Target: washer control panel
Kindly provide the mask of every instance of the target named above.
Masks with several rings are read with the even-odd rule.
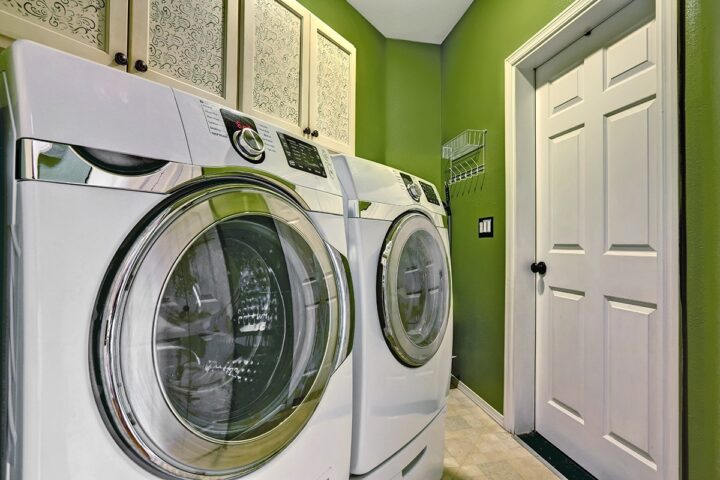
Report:
[[[257,125],[252,119],[224,109],[220,111],[233,147],[243,158],[252,163],[262,163],[265,158],[265,144],[258,132]]]
[[[421,198],[421,193],[420,189],[410,176],[404,173],[400,173],[401,178],[409,194],[414,201],[419,202]]]
[[[293,168],[326,178],[327,174],[324,165],[317,147],[294,137],[280,132],[278,132],[281,144],[287,158],[288,164]]]

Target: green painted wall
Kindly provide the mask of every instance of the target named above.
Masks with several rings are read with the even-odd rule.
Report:
[[[385,117],[386,107],[385,85],[386,81],[386,69],[385,54],[386,38],[344,0],[299,0],[300,3],[348,40],[356,46],[357,55],[356,129],[356,155],[383,163],[385,162],[386,121]]]
[[[686,180],[687,302],[687,401],[688,462],[690,479],[719,479],[720,475],[720,304],[717,299],[720,288],[720,180],[720,94],[716,81],[720,76],[720,2],[716,0],[686,0],[686,91]]]
[[[441,139],[441,46],[396,40],[388,40],[386,48],[386,91],[387,105],[386,124],[387,131],[385,152],[386,164],[417,175],[433,182],[441,190],[441,168],[440,161]]]
[[[485,181],[469,181],[454,187],[451,201],[453,213],[452,225],[455,308],[455,352],[457,356],[452,370],[465,383],[501,413],[503,408],[505,234],[504,122],[504,59],[567,6],[572,0],[476,0],[442,46],[442,138],[446,141],[468,128],[488,128]],[[495,216],[495,238],[479,239],[477,235],[477,219],[486,216]]]

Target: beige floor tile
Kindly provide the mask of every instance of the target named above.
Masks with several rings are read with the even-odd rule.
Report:
[[[443,480],[555,480],[559,478],[490,417],[464,394],[456,389],[452,389],[448,398],[448,415],[446,419],[446,454]]]

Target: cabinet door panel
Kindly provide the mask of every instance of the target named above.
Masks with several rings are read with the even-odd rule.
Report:
[[[273,122],[296,134],[301,134],[303,129],[307,127],[307,95],[308,89],[309,47],[307,41],[310,29],[310,13],[298,3],[293,0],[246,0],[244,4],[243,91],[241,109],[245,112]]]
[[[356,52],[355,47],[318,19],[313,18],[311,37],[310,100],[310,114],[309,119],[311,129],[317,131],[316,141],[333,151],[353,154],[355,147],[355,88]]]
[[[200,2],[189,0],[153,0],[147,1],[133,0],[131,4],[130,57],[129,71],[232,107],[236,107],[237,91],[238,0],[207,0]],[[147,70],[143,72],[139,60],[147,65]]]
[[[39,0],[0,0],[0,46],[7,46],[14,39],[28,39],[104,64],[126,69],[114,63],[113,59],[116,52],[125,52],[127,46],[128,0],[69,0],[59,1]]]

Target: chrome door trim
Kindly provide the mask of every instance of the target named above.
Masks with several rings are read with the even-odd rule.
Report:
[[[338,281],[326,275],[331,315],[328,327],[328,337],[320,369],[304,400],[284,420],[271,430],[251,439],[225,442],[206,437],[190,428],[169,408],[155,370],[155,348],[143,348],[154,336],[159,296],[177,258],[196,237],[222,220],[248,215],[267,215],[290,226],[306,240],[326,272],[336,272],[336,261],[309,216],[292,201],[273,189],[245,183],[217,184],[209,181],[208,186],[180,194],[164,203],[126,242],[127,248],[118,252],[114,269],[107,274],[94,311],[94,332],[90,341],[94,390],[103,418],[120,444],[143,468],[166,477],[195,480],[236,478],[260,467],[285,448],[302,430],[319,404],[339,358],[346,348],[345,332],[341,332],[341,308],[345,307]],[[245,201],[239,202],[237,211],[229,207],[223,212],[207,203],[226,194],[242,194]],[[123,358],[121,348],[126,344],[142,346]]]
[[[382,247],[377,276],[377,301],[381,327],[386,341],[391,351],[399,361],[409,367],[420,367],[429,361],[439,349],[444,338],[449,322],[450,317],[452,284],[450,269],[450,262],[444,242],[438,230],[423,213],[415,212],[410,212],[398,218],[390,228]],[[390,264],[405,245],[396,246],[399,236],[405,229],[410,228],[407,224],[419,221],[427,223],[427,228],[422,229],[432,236],[443,253],[447,274],[447,299],[443,316],[442,327],[433,342],[425,346],[420,346],[414,343],[408,336],[398,312],[390,310],[388,302],[389,281],[397,281],[389,278],[389,271]]]
[[[340,310],[340,342],[338,346],[334,371],[338,368],[350,354],[353,346],[355,323],[355,314],[354,295],[351,272],[348,259],[332,246],[327,244],[336,274],[337,281]]]
[[[150,174],[126,175],[110,172],[87,160],[74,146],[55,142],[46,142],[27,138],[19,140],[19,155],[18,176],[19,180],[31,180],[148,192],[166,194],[171,193],[191,182],[203,179],[221,179],[234,178],[252,181],[259,179],[274,186],[293,198],[305,210],[339,215],[343,215],[343,200],[342,196],[296,184],[258,168],[238,166],[218,167],[203,167],[187,164],[159,161],[165,165]],[[65,147],[73,152],[72,156],[59,159],[65,168],[58,174],[51,174],[42,167],[42,154],[53,146]]]
[[[350,218],[355,218],[377,220],[393,221],[404,214],[410,211],[416,211],[420,212],[430,219],[436,227],[447,228],[448,224],[448,219],[446,214],[441,214],[429,210],[421,205],[414,205],[411,207],[380,202],[374,202],[362,200],[349,200],[347,215]]]

